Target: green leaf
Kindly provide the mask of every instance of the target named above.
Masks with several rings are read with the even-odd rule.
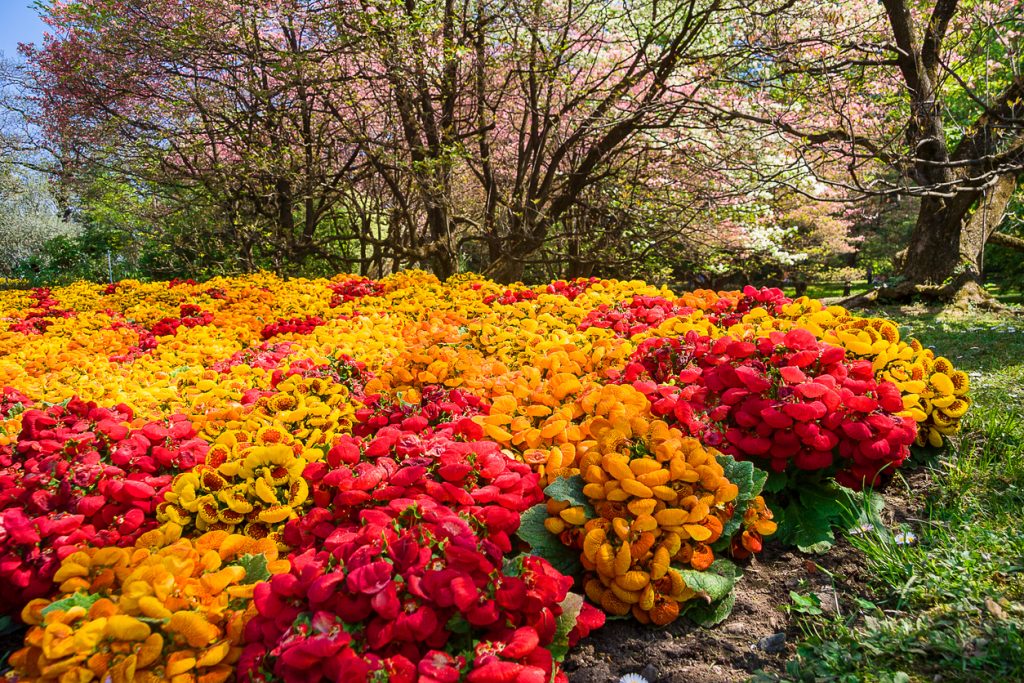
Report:
[[[707,571],[715,573],[731,579],[737,583],[743,576],[743,572],[741,568],[733,562],[725,558],[719,558],[712,563]]]
[[[585,483],[580,474],[570,477],[559,477],[544,489],[544,495],[557,501],[567,501],[573,506],[584,506],[588,518],[595,514],[583,490]]]
[[[819,615],[823,613],[821,606],[820,598],[816,594],[802,595],[791,590],[789,594],[792,601],[792,605],[788,607],[789,610],[809,615]]]
[[[683,570],[677,570],[682,577],[687,586],[708,600],[713,602],[721,599],[730,593],[737,579],[725,576],[709,571]]]
[[[449,620],[446,624],[446,630],[452,633],[465,634],[471,632],[472,626],[461,613],[456,612]]]
[[[851,508],[849,496],[846,491],[833,486],[817,486],[803,488],[799,493],[800,506],[807,512],[812,513],[817,517],[838,521],[851,516]]]
[[[881,517],[881,513],[885,504],[883,496],[875,491],[866,491],[851,496],[854,507],[852,513],[856,515],[852,520],[845,525],[846,530],[872,528],[879,531],[887,528]]]
[[[517,577],[522,574],[523,566],[522,562],[523,554],[518,554],[512,557],[504,557],[502,572],[505,576],[512,577]]]
[[[579,561],[578,552],[565,546],[557,536],[548,531],[543,522],[548,516],[545,504],[538,504],[528,509],[522,516],[517,536],[530,545],[532,554],[543,558],[564,574],[571,575],[576,575],[582,568]]]
[[[716,550],[723,550],[730,544],[732,537],[742,525],[743,515],[751,501],[760,494],[769,475],[765,472],[756,468],[752,462],[735,460],[731,455],[721,454],[715,457],[719,464],[723,467],[725,476],[739,488],[739,494],[734,501],[735,513],[725,524],[720,539],[712,547]]]
[[[772,472],[768,474],[766,482],[764,486],[764,490],[769,493],[777,493],[785,489],[789,481],[788,475],[784,472]]]
[[[796,546],[800,551],[820,554],[827,551],[834,543],[835,537],[832,528],[833,520],[826,511],[805,508],[795,501],[788,505],[785,509],[776,511],[778,530],[774,538],[785,545]]]
[[[556,663],[563,661],[569,650],[569,634],[574,628],[583,605],[583,596],[579,594],[570,592],[561,603],[562,613],[559,617],[556,626],[556,633],[549,649]]]
[[[271,575],[268,568],[267,557],[262,554],[248,554],[241,557],[236,561],[231,564],[243,567],[246,572],[245,579],[240,583],[245,584],[250,584],[257,583],[269,580]]]
[[[709,604],[703,601],[695,600],[689,601],[683,613],[689,619],[702,627],[709,628],[722,622],[731,614],[736,602],[735,593],[731,593],[723,599]]]
[[[14,620],[9,615],[0,616],[0,636],[15,632],[23,626],[19,622]]]
[[[80,606],[87,610],[102,597],[98,594],[88,594],[81,592],[77,592],[67,597],[56,601],[41,610],[41,614],[44,616],[54,611],[66,611],[74,607]]]
[[[849,529],[869,524],[876,528],[884,528],[879,515],[884,505],[884,499],[875,492],[859,493],[830,482],[820,483],[805,483],[791,502],[783,510],[775,510],[779,529],[775,537],[779,542],[797,547],[800,551],[820,554],[831,548],[835,541],[834,528]]]

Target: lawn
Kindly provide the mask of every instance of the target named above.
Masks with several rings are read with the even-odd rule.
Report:
[[[862,569],[862,582],[837,573],[829,577],[835,586],[836,608],[824,609],[816,595],[796,587],[788,609],[799,644],[784,671],[755,676],[755,681],[927,681],[1024,680],[1024,535],[1021,525],[1024,508],[1024,318],[1013,313],[957,316],[914,309],[886,310],[886,317],[904,321],[909,330],[970,374],[975,405],[965,419],[963,432],[941,453],[918,452],[916,467],[906,468],[886,492],[888,529],[861,529],[845,537]]]

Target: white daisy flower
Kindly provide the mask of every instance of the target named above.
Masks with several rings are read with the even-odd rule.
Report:
[[[896,544],[902,546],[915,544],[918,540],[916,535],[912,531],[907,530],[903,531],[900,531],[894,534],[894,540]]]
[[[624,675],[620,678],[619,683],[649,683],[649,681],[645,678],[639,674],[633,673],[629,673]]]
[[[852,535],[859,536],[870,532],[874,530],[873,524],[869,523],[863,523],[859,525],[850,529],[849,532]]]

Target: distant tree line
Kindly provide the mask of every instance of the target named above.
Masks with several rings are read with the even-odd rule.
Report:
[[[890,296],[980,297],[983,272],[1016,264],[1020,180],[1024,167],[1024,79],[1021,46],[1024,10],[1013,0],[959,1],[694,0],[609,3],[599,0],[484,0],[456,3],[432,0],[307,0],[182,3],[176,0],[70,0],[42,5],[50,35],[4,68],[6,164],[32,196],[50,198],[30,241],[0,235],[13,249],[3,268],[42,279],[117,272],[140,277],[202,276],[268,269],[295,276],[350,271],[376,276],[407,267],[426,268],[443,277],[471,268],[502,281],[600,275],[719,283],[734,280],[845,278],[871,270],[891,275]],[[0,200],[13,208],[24,194],[6,190],[0,177]]]

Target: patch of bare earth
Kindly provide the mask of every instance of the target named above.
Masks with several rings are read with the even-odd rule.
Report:
[[[790,603],[789,590],[817,594],[824,610],[846,609],[844,596],[864,594],[865,571],[857,551],[844,541],[840,542],[822,557],[768,546],[762,554],[744,567],[744,577],[736,586],[736,605],[731,616],[718,626],[706,630],[682,619],[662,629],[644,626],[632,619],[612,621],[583,641],[570,653],[564,665],[571,683],[608,683],[628,673],[639,673],[651,683],[682,683],[692,681],[704,683],[722,683],[745,680],[758,670],[781,673],[795,649],[794,642],[799,634],[790,617],[781,607]]]
[[[843,538],[825,555],[806,554],[768,544],[763,553],[743,567],[744,576],[736,586],[736,605],[728,620],[707,630],[682,619],[662,629],[644,626],[632,619],[610,621],[571,651],[564,665],[571,683],[613,683],[627,673],[640,674],[651,683],[722,683],[747,680],[754,672],[783,673],[786,662],[794,653],[799,630],[782,606],[791,604],[790,591],[817,594],[823,610],[848,614],[854,597],[872,597],[867,586],[868,572],[861,554]],[[886,524],[917,523],[931,482],[926,469],[921,468],[904,473],[905,482],[893,482],[884,493],[885,505],[882,516]]]

